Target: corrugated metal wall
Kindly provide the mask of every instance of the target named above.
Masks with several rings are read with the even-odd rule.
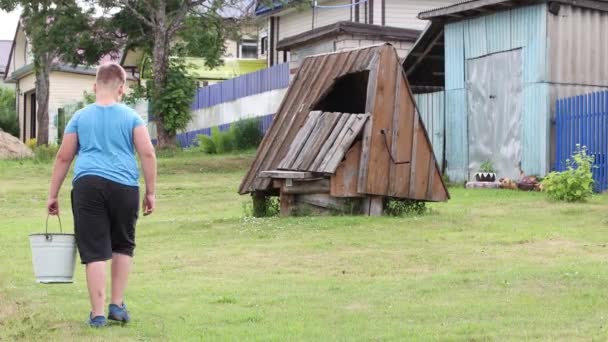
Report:
[[[576,85],[601,86],[608,86],[608,45],[605,40],[608,39],[608,13],[564,5],[560,7],[559,15],[548,15],[548,34],[550,38],[548,44],[549,55],[551,56],[549,63],[550,67],[549,82]],[[598,43],[601,39],[605,39],[602,44]]]
[[[466,60],[485,56],[489,54],[521,48],[523,59],[524,92],[522,122],[522,138],[524,142],[522,154],[522,168],[527,173],[542,174],[549,170],[549,146],[550,110],[549,87],[538,83],[546,82],[548,77],[547,50],[547,4],[539,4],[504,11],[445,25],[446,115],[446,155],[449,178],[454,181],[466,180],[468,172],[468,140],[467,125],[468,111],[466,83]]]
[[[443,161],[445,122],[445,92],[434,92],[436,93],[420,94],[414,95],[417,107],[431,141],[436,159],[440,167],[443,165]]]

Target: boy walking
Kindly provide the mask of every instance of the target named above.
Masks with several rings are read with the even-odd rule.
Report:
[[[93,327],[101,327],[107,324],[104,312],[105,303],[106,261],[111,260],[111,302],[109,306],[108,319],[125,322],[131,319],[124,303],[124,294],[128,281],[135,244],[135,229],[139,208],[139,173],[135,156],[136,150],[140,158],[146,186],[143,208],[144,215],[150,215],[155,209],[156,156],[147,129],[138,114],[129,107],[119,103],[124,95],[126,83],[126,72],[119,64],[106,64],[98,68],[94,88],[96,102],[78,111],[68,123],[53,169],[47,205],[49,215],[59,215],[58,193],[74,158],[78,154],[74,170],[73,189],[71,194],[77,246],[82,263],[86,265],[86,276],[91,305],[88,324]]]

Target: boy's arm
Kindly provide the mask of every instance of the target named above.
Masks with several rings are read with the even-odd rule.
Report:
[[[144,211],[144,215],[149,215],[154,211],[155,207],[156,167],[156,158],[155,151],[153,146],[147,129],[143,124],[133,129],[133,134],[134,144],[141,161],[146,187],[145,197],[143,203]]]
[[[78,135],[75,133],[68,133],[63,137],[63,141],[57,154],[53,169],[47,204],[47,212],[51,215],[59,215],[59,210],[58,195],[62,184],[65,178],[76,153],[78,146]]]

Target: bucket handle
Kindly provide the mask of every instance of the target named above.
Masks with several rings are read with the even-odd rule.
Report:
[[[50,216],[51,215],[47,215],[45,227],[45,236],[47,241],[51,241],[52,240],[52,236],[48,234],[48,224]],[[62,225],[61,220],[59,215],[57,215],[57,217],[59,221],[60,233],[63,233],[62,229]]]

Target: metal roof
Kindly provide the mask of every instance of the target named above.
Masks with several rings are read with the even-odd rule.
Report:
[[[608,11],[608,0],[470,0],[466,1],[461,1],[455,4],[426,11],[419,13],[418,18],[424,20],[458,20],[467,17],[481,15],[490,12],[503,10],[511,8],[549,2],[557,5],[563,4],[592,9],[603,11]]]

